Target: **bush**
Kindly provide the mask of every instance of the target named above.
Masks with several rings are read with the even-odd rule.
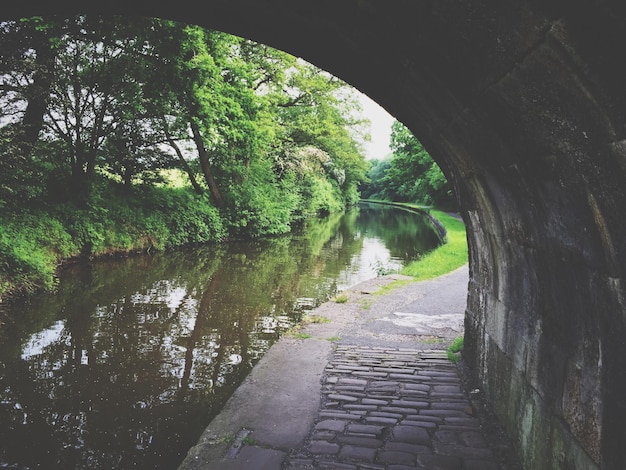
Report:
[[[297,209],[301,202],[301,196],[295,185],[295,180],[292,175],[280,181],[276,181],[276,177],[269,166],[258,162],[255,167],[250,169],[247,179],[238,184],[231,187],[227,193],[229,230],[236,238],[254,238],[263,236],[284,234],[291,232],[291,224],[297,217]]]
[[[24,214],[19,217],[3,217],[0,226],[0,276],[1,280],[0,295],[4,291],[18,285],[29,291],[40,287],[49,290],[55,286],[55,271],[59,260],[72,255],[76,248],[72,241],[70,234],[65,230],[60,221],[37,214]]]
[[[460,359],[464,344],[464,336],[462,335],[456,338],[455,338],[451,345],[447,349],[447,355],[448,359],[452,362],[458,362]]]
[[[226,230],[219,211],[211,204],[208,198],[195,195],[185,188],[179,189],[167,189],[165,199],[165,210],[161,210],[158,219],[153,213],[145,214],[144,220],[149,223],[143,225],[145,236],[156,242],[155,247],[159,246],[170,247],[191,244],[220,241],[227,237]],[[164,235],[168,237],[164,239],[159,238]]]
[[[223,240],[227,235],[221,215],[206,197],[199,196],[186,188],[144,188],[130,194],[118,193],[116,187],[110,184],[100,185],[86,205],[79,206],[70,202],[45,209],[33,210],[22,209],[19,213],[0,217],[0,296],[5,292],[20,289],[31,291],[41,288],[51,291],[55,286],[55,275],[57,267],[62,260],[80,256],[99,256],[167,248],[186,244],[210,242]]]
[[[304,209],[305,215],[327,215],[331,213],[343,211],[345,205],[341,193],[337,185],[332,183],[327,179],[320,177],[316,177],[312,175],[307,175],[304,180],[302,187],[303,197],[305,202]]]

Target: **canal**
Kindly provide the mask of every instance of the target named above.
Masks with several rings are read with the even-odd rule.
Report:
[[[281,238],[193,247],[120,259],[107,259],[64,268],[55,295],[40,295],[8,305],[11,321],[0,327],[0,469],[175,469],[206,426],[268,348],[310,309],[358,282],[400,269],[403,264],[436,247],[439,240],[424,216],[402,209],[379,205],[362,204],[344,214],[309,221],[301,230]]]

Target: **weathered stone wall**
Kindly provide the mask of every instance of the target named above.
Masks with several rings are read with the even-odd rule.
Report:
[[[462,0],[307,0],[211,0],[200,5],[192,0],[146,5],[144,14],[194,22],[255,39],[297,54],[347,80],[377,101],[414,131],[457,187],[470,243],[470,280],[466,321],[466,359],[471,364],[503,424],[517,443],[527,469],[623,469],[626,461],[626,314],[624,290],[626,259],[626,76],[623,63],[626,50],[626,11],[618,2],[582,0],[562,1]],[[128,14],[128,2],[112,1],[87,6],[89,11]],[[86,8],[67,0],[47,6],[56,13]],[[26,1],[12,6],[21,14],[45,13]]]
[[[541,33],[527,51],[520,54],[511,68],[485,87],[478,100],[464,111],[463,116],[446,134],[452,159],[461,161],[455,168],[470,168],[458,175],[471,245],[471,281],[466,319],[467,356],[510,434],[517,440],[526,468],[622,468],[626,462],[624,430],[619,428],[625,417],[623,360],[625,324],[623,286],[626,251],[626,234],[621,216],[626,206],[624,186],[623,121],[621,96],[610,89],[611,76],[602,76],[597,59],[607,53],[601,39],[606,32],[594,27],[593,11],[586,17],[532,18]],[[607,16],[599,24],[612,27]],[[531,18],[529,13],[520,26],[527,25]]]

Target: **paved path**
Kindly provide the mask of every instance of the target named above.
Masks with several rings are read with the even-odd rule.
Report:
[[[327,302],[310,313],[313,317],[330,319],[325,323],[310,323],[304,330],[311,338],[301,340],[285,336],[269,350],[228,402],[224,409],[209,425],[196,446],[192,448],[179,470],[301,470],[309,469],[366,470],[401,470],[410,469],[472,470],[519,469],[512,451],[483,407],[479,391],[467,390],[458,367],[447,359],[445,349],[462,331],[467,288],[467,271],[466,267],[431,281],[412,283],[383,295],[372,294],[398,277],[389,276],[362,283],[346,292],[349,300],[343,304]]]
[[[346,346],[338,346],[326,370],[321,411],[305,446],[287,460],[286,469],[292,470],[309,468],[354,470],[361,469],[459,469],[494,470],[500,468],[497,455],[489,446],[479,418],[475,417],[472,405],[463,391],[456,366],[449,361],[445,352]]]

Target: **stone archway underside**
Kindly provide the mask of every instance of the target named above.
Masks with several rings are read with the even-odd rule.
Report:
[[[158,16],[195,23],[254,39],[298,55],[346,80],[377,101],[414,132],[454,183],[468,230],[470,246],[470,279],[466,320],[466,356],[510,435],[517,442],[526,468],[622,469],[626,460],[626,366],[626,303],[624,293],[626,258],[626,85],[623,61],[626,51],[626,7],[613,1],[410,0],[399,1],[350,0],[219,0],[148,3],[130,13],[131,4],[117,0],[87,5],[61,0],[40,7],[28,0],[4,8],[4,15],[93,12]]]

